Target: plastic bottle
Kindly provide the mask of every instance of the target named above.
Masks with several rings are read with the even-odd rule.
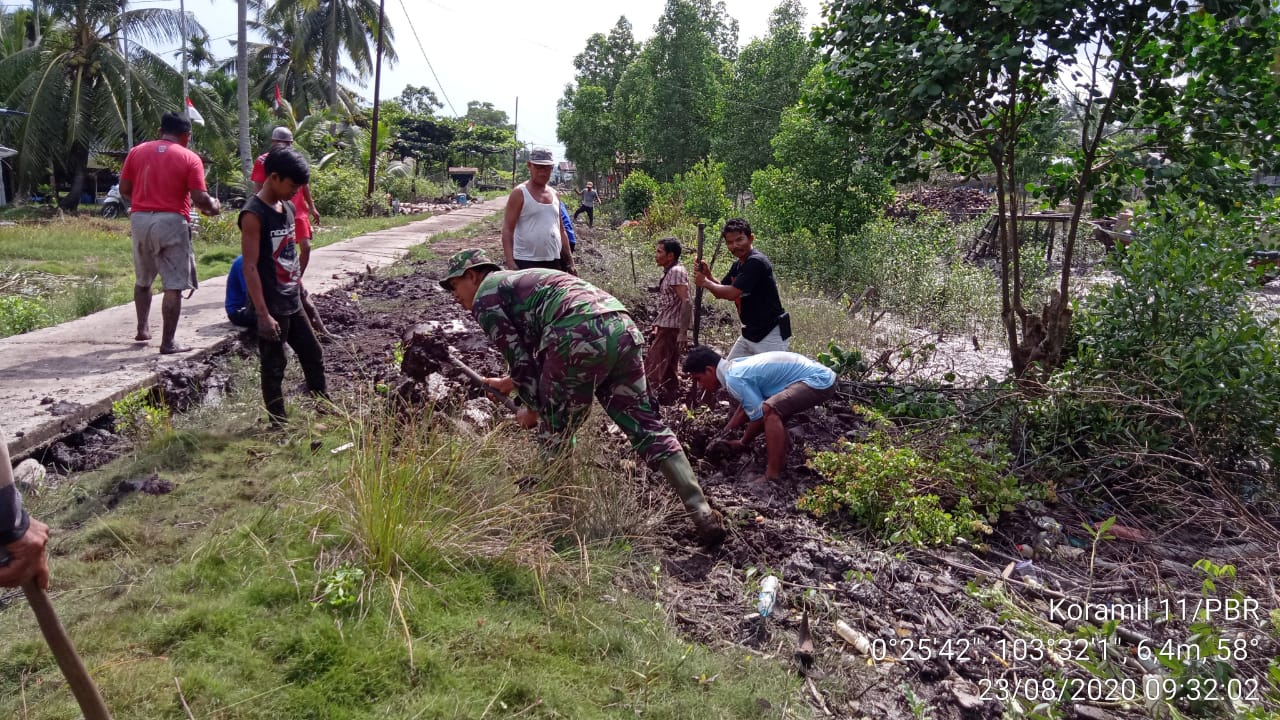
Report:
[[[860,653],[868,656],[872,654],[872,644],[870,640],[866,635],[855,629],[842,620],[837,620],[835,627],[836,633],[856,650]]]
[[[761,617],[768,617],[772,610],[776,601],[779,585],[779,579],[773,575],[769,575],[762,579],[757,608]]]

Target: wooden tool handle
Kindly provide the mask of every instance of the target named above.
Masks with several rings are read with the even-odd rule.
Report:
[[[695,291],[693,321],[693,346],[700,345],[701,317],[701,310],[704,288],[698,286]],[[705,223],[699,222],[697,226],[697,244],[695,268],[695,273],[702,262],[705,234]]]
[[[87,671],[58,618],[46,593],[32,579],[25,582],[21,586],[34,613],[42,633],[73,693],[81,709],[85,720],[111,720],[111,715],[102,697]]]
[[[500,392],[485,382],[483,377],[477,373],[459,359],[450,351],[448,356],[451,363],[465,375],[479,386],[487,390],[507,408],[511,413],[516,413],[519,408],[510,397]]]

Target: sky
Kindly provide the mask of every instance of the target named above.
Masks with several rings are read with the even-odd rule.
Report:
[[[393,68],[383,63],[381,97],[385,99],[399,95],[406,85],[429,86],[446,105],[438,114],[449,116],[465,114],[468,100],[488,101],[518,121],[517,138],[526,144],[549,146],[561,160],[564,148],[556,139],[556,104],[574,75],[573,58],[584,50],[588,36],[597,32],[607,34],[622,14],[628,18],[639,41],[648,40],[664,8],[666,0],[629,0],[625,3],[604,2],[535,2],[511,0],[385,0],[388,23],[394,30],[399,61]],[[187,10],[195,15],[213,39],[212,50],[219,58],[232,55],[236,29],[236,4],[234,0],[185,0]],[[738,20],[740,45],[767,33],[768,16],[778,0],[723,0],[729,15]],[[809,25],[819,22],[821,0],[801,0]],[[129,7],[178,7],[178,0],[129,0]],[[361,94],[372,101],[372,77]],[[162,54],[173,59],[176,46]],[[516,97],[519,101],[519,115],[516,119]]]

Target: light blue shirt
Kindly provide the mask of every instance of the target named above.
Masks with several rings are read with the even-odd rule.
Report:
[[[762,353],[731,361],[721,360],[716,371],[722,386],[739,401],[748,418],[753,421],[758,420],[763,416],[763,402],[795,382],[803,382],[816,390],[822,390],[832,387],[836,379],[835,373],[830,369],[800,354],[788,352],[775,351]]]

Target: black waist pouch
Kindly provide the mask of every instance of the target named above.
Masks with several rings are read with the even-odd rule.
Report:
[[[785,340],[792,336],[790,317],[787,313],[783,313],[774,324],[754,327],[742,326],[741,331],[742,336],[747,340],[754,343],[761,342],[776,326],[779,330],[781,339]]]

